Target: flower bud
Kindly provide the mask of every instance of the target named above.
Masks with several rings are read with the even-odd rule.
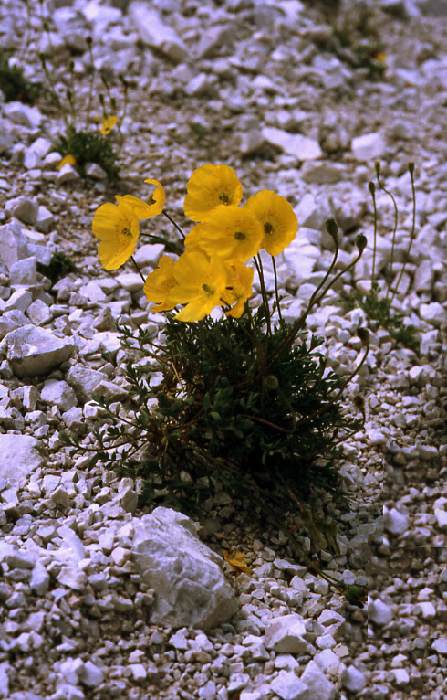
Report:
[[[357,333],[363,345],[367,346],[369,343],[369,332],[367,328],[363,327],[359,327],[357,331]]]
[[[366,247],[367,245],[367,239],[364,235],[360,234],[356,239],[356,245],[360,253],[362,253]]]
[[[339,232],[338,226],[334,218],[328,218],[325,223],[326,225],[326,229],[329,235],[336,241],[338,241],[338,230]]]
[[[264,377],[263,384],[266,390],[274,390],[278,389],[279,385],[279,383],[277,377],[273,375],[266,375],[268,376]]]
[[[374,182],[370,181],[372,182],[369,182],[369,191],[372,197],[373,196],[374,198],[376,189]]]

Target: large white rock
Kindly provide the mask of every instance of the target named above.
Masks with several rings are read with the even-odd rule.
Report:
[[[4,479],[11,483],[17,483],[24,477],[42,464],[42,458],[37,450],[38,441],[33,436],[13,434],[0,434],[0,479]]]
[[[160,52],[175,62],[181,62],[187,59],[189,53],[187,48],[181,39],[174,30],[163,22],[158,12],[149,8],[147,3],[135,1],[129,5],[129,16],[131,21],[139,33],[142,40],[147,46]]]
[[[379,599],[375,599],[369,603],[368,608],[368,617],[371,621],[380,626],[387,625],[391,620],[393,615],[392,610],[389,605],[388,605]]]
[[[5,104],[4,109],[5,116],[7,116],[11,121],[31,129],[37,128],[42,120],[42,113],[35,107],[28,106],[21,102],[16,101],[12,101]]]
[[[306,631],[305,623],[302,617],[295,613],[282,616],[274,619],[268,624],[265,634],[265,645],[268,650],[272,649],[278,653],[302,653],[307,650]]]
[[[238,603],[231,587],[225,580],[221,566],[222,558],[198,539],[193,521],[187,516],[165,507],[158,507],[149,515],[133,519],[134,531],[132,553],[141,573],[142,579],[156,592],[151,615],[151,622],[167,624],[177,627],[190,626],[203,629],[211,628],[231,618],[238,608]]]
[[[283,700],[299,700],[304,697],[304,695],[307,690],[307,685],[300,679],[297,676],[293,671],[280,671],[280,672],[270,685],[271,690],[280,698]]]
[[[58,337],[48,330],[40,328],[30,323],[20,328],[7,334],[3,340],[0,347],[6,351],[6,356],[12,367],[15,374],[20,377],[44,375],[67,360],[73,353],[76,345],[72,339]]]
[[[272,127],[267,127],[262,130],[263,138],[269,143],[275,146],[281,151],[289,155],[294,156],[301,161],[313,160],[321,157],[322,153],[321,149],[317,141],[304,136],[301,134],[294,134]]]
[[[24,160],[26,168],[29,169],[35,168],[39,164],[40,164],[44,157],[48,154],[52,147],[52,143],[47,139],[43,137],[38,137],[35,142],[28,147],[26,151]]]
[[[41,392],[41,399],[47,403],[58,406],[61,411],[66,411],[77,405],[77,398],[72,388],[63,380],[50,379],[45,382]]]

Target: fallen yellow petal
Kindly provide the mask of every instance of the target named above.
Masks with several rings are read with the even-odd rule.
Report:
[[[59,170],[65,165],[76,165],[77,161],[75,156],[72,154],[68,154],[62,158],[57,165],[57,169]]]

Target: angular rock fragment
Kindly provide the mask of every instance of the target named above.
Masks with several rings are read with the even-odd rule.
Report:
[[[44,375],[67,360],[73,354],[75,347],[74,341],[66,337],[60,338],[48,330],[40,328],[32,324],[28,324],[7,334],[0,345],[6,352],[6,356],[11,365],[14,372],[18,377]]]
[[[42,458],[37,450],[38,441],[34,437],[26,435],[8,434],[0,434],[0,478],[12,483],[18,483],[24,477],[42,464]]]

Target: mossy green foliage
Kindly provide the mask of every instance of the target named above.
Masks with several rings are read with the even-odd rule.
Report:
[[[336,492],[339,480],[334,465],[343,432],[361,427],[359,422],[348,418],[341,409],[340,394],[345,382],[326,367],[326,359],[315,351],[321,340],[313,337],[308,345],[302,336],[292,347],[287,341],[290,327],[282,323],[270,335],[266,334],[262,312],[252,313],[247,311],[241,319],[204,320],[194,324],[184,324],[170,319],[164,328],[165,344],[152,352],[149,338],[140,332],[136,345],[153,365],[130,363],[126,371],[135,407],[133,429],[120,422],[105,402],[100,402],[110,417],[96,434],[102,446],[97,458],[125,465],[129,475],[143,477],[147,484],[156,475],[165,502],[189,508],[188,495],[197,503],[202,496],[208,496],[217,481],[230,493],[239,495],[253,483],[273,502],[275,489],[281,490],[283,499],[311,497],[313,487],[320,486]],[[112,441],[123,442],[123,435],[130,444],[117,458]],[[151,371],[161,372],[162,380],[157,386],[150,387]],[[135,343],[128,329],[122,328],[124,344],[130,347]],[[143,446],[145,458],[133,460],[133,453]],[[157,408],[150,410],[147,403],[157,398]],[[187,471],[192,480],[182,480],[181,471]],[[149,486],[146,493],[155,495]]]
[[[341,11],[335,6],[336,13],[332,20],[332,33],[330,38],[322,40],[321,48],[332,51],[342,61],[354,69],[363,69],[368,71],[368,77],[372,80],[382,79],[386,68],[380,55],[384,52],[385,47],[380,38],[379,23],[375,13],[369,5],[356,4]]]
[[[33,104],[37,98],[42,88],[40,84],[32,82],[25,78],[22,69],[16,66],[10,66],[7,53],[0,49],[0,89],[3,93],[6,101],[19,101],[30,104]]]
[[[119,177],[119,168],[117,155],[115,153],[109,138],[97,132],[83,131],[77,131],[74,127],[69,126],[66,135],[59,138],[56,144],[57,151],[64,155],[72,154],[76,158],[78,170],[81,176],[86,177],[86,167],[90,164],[94,163],[99,165],[106,173],[110,181],[116,181]]]
[[[76,272],[77,268],[74,264],[62,251],[55,252],[47,266],[38,262],[37,267],[38,271],[49,279],[53,285],[60,279],[61,279],[71,272]]]
[[[377,322],[380,327],[387,330],[397,345],[404,346],[418,353],[420,344],[418,334],[415,328],[411,325],[404,324],[404,316],[392,309],[390,300],[387,296],[380,298],[377,289],[373,289],[369,294],[364,295],[356,291],[351,298],[349,302],[350,309],[356,306],[361,308],[368,317],[369,320]]]

